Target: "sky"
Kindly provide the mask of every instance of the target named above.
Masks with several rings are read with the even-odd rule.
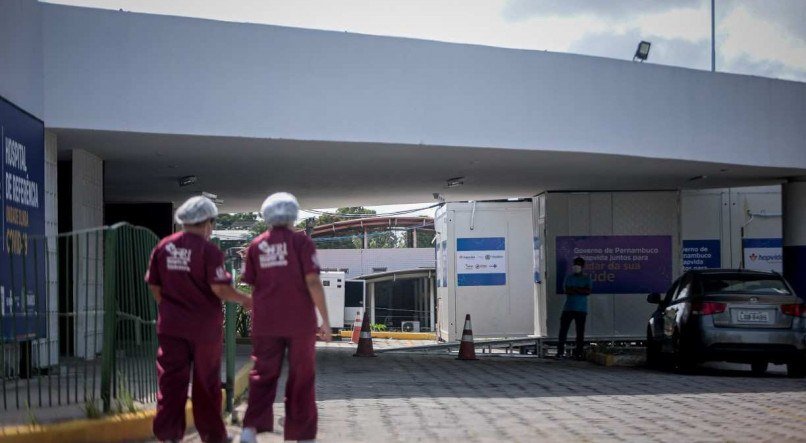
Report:
[[[553,51],[631,60],[640,40],[652,42],[648,63],[707,70],[711,69],[711,0],[282,0],[47,0],[53,3],[241,22],[268,24],[377,35],[383,35],[512,48]],[[716,0],[716,70],[726,72],[806,82],[806,0]],[[406,205],[378,208],[379,212],[388,212],[412,207]]]

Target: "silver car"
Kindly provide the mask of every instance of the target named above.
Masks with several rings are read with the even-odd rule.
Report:
[[[725,361],[751,364],[753,374],[764,374],[769,363],[786,364],[789,377],[803,377],[806,373],[806,303],[795,295],[791,287],[779,273],[740,270],[698,270],[687,272],[673,283],[665,295],[655,293],[648,295],[647,302],[659,305],[649,320],[647,331],[647,362],[656,367],[668,362],[677,370],[685,372],[706,361]]]

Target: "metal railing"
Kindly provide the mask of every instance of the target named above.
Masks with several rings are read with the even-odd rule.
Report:
[[[5,284],[0,294],[0,337],[2,341],[2,408],[7,409],[54,407],[79,404],[85,408],[88,416],[117,409],[124,411],[136,404],[156,401],[156,305],[143,278],[150,254],[158,239],[150,230],[125,224],[118,225],[43,237],[30,237],[3,256]]]

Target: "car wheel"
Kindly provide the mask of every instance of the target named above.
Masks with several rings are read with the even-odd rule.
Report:
[[[690,354],[682,345],[682,340],[680,339],[679,332],[675,331],[672,341],[673,349],[673,369],[677,372],[683,374],[688,374],[693,372],[696,367],[696,363]]]
[[[806,362],[802,361],[793,362],[787,363],[787,373],[788,377],[793,378],[803,378],[806,374]]]
[[[752,362],[751,365],[751,370],[753,374],[753,375],[760,376],[764,375],[767,371],[768,367],[768,362],[764,361],[760,361],[756,362]]]

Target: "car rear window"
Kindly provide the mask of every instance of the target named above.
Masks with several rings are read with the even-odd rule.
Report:
[[[702,292],[707,294],[720,293],[747,293],[770,294],[777,294],[788,295],[790,293],[784,281],[779,277],[774,276],[758,275],[726,274],[728,275],[715,274],[713,275],[700,275],[700,281]]]

